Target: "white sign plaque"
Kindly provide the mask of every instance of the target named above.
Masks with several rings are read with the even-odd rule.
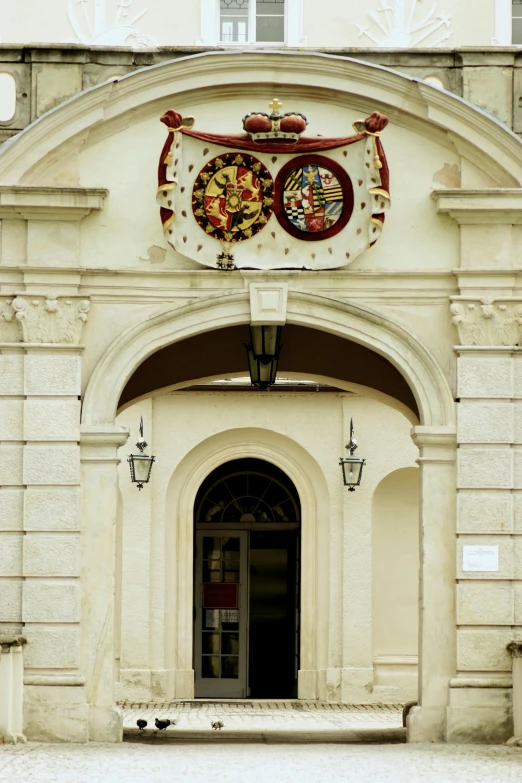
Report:
[[[462,570],[465,572],[499,572],[499,547],[492,545],[465,545],[463,548],[463,557]]]

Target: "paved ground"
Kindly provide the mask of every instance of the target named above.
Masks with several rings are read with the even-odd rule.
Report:
[[[522,779],[522,750],[503,746],[393,745],[284,745],[172,744],[152,745],[126,743],[119,745],[37,745],[0,746],[0,782],[5,783],[22,779],[26,783],[156,783],[212,783],[395,783],[520,783]]]
[[[341,729],[385,729],[402,727],[402,708],[398,706],[387,706],[375,705],[353,706],[296,701],[265,702],[261,701],[213,702],[176,701],[169,704],[122,704],[124,728],[136,728],[136,721],[139,717],[148,721],[148,729],[154,729],[154,718],[169,718],[176,721],[175,727],[167,729],[167,733],[189,730],[207,730],[212,733],[211,722],[220,719],[225,725],[222,735],[229,731],[244,731],[248,732],[265,731],[321,731]]]

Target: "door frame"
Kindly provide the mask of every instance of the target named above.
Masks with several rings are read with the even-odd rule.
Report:
[[[323,472],[311,454],[298,443],[287,436],[260,428],[239,428],[218,433],[198,443],[186,456],[171,476],[166,499],[169,522],[166,527],[166,550],[167,556],[165,588],[165,611],[170,620],[165,629],[166,657],[169,663],[172,698],[194,699],[193,639],[194,575],[194,505],[199,488],[208,475],[225,462],[243,458],[256,458],[270,462],[282,470],[294,484],[299,495],[301,510],[301,596],[300,668],[298,679],[298,698],[315,700],[326,698],[326,683],[320,673],[327,671],[327,645],[319,641],[326,633],[329,610],[329,554],[330,496]],[[321,517],[321,537],[317,530],[317,518]]]
[[[249,578],[248,559],[248,531],[237,531],[220,527],[212,530],[195,530],[196,546],[194,577],[194,600],[195,610],[194,627],[194,683],[195,695],[198,687],[204,687],[206,694],[195,698],[226,698],[239,699],[248,697],[248,645],[249,635],[248,612],[248,582]],[[202,547],[202,537],[237,537],[240,541],[240,555],[238,607],[240,612],[239,631],[239,671],[237,680],[230,678],[203,678],[201,672],[203,616],[204,609],[202,603],[202,570],[203,566]]]

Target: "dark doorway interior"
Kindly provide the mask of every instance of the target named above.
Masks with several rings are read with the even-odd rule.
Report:
[[[297,600],[297,553],[298,537],[295,531],[266,532],[250,531],[250,588],[249,605],[250,613],[249,648],[249,676],[250,694],[252,698],[297,698],[296,686]]]
[[[220,536],[241,532],[246,548],[245,569],[240,568],[238,593],[245,596],[247,605],[238,607],[238,677],[227,679],[216,666],[216,672],[209,679],[206,653],[208,632],[198,619],[206,616],[200,597],[205,591],[203,584],[198,584],[197,574],[208,574],[203,579],[227,580],[234,571],[218,570],[216,566],[199,568],[195,552],[195,648],[196,696],[203,698],[219,695],[224,698],[243,691],[245,697],[260,699],[285,699],[297,697],[297,675],[299,667],[299,600],[300,504],[296,489],[287,476],[272,464],[255,458],[230,461],[215,471],[203,482],[195,502],[195,528],[200,535],[209,536],[214,531]],[[246,672],[245,688],[238,687],[242,671]],[[216,647],[212,652],[215,662],[222,651]],[[240,659],[244,655],[244,666]]]

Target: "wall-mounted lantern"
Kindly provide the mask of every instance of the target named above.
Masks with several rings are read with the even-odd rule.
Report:
[[[133,454],[129,455],[128,459],[131,475],[131,481],[137,484],[138,491],[142,489],[144,484],[149,482],[153,464],[155,460],[155,456],[149,456],[143,452],[148,445],[143,436],[143,419],[141,416],[139,430],[140,436],[136,444],[137,448],[140,450],[140,454]]]
[[[276,380],[278,363],[281,346],[281,326],[271,325],[250,326],[250,343],[246,347],[250,376],[252,384],[263,390],[267,390]]]
[[[343,479],[344,484],[350,492],[355,491],[355,487],[360,485],[361,481],[363,468],[366,463],[366,459],[354,457],[354,453],[358,447],[357,441],[354,435],[353,419],[351,419],[350,426],[350,441],[345,447],[350,453],[350,457],[341,458],[339,463],[342,467]]]

